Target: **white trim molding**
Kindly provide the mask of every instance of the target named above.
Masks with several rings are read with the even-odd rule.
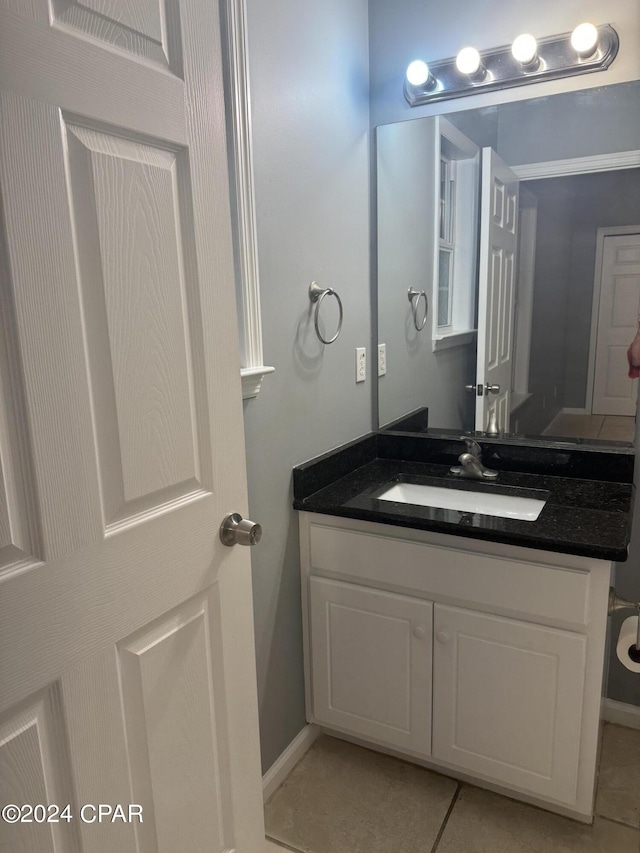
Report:
[[[640,729],[640,707],[607,698],[602,699],[601,717],[604,721],[636,729]]]
[[[243,399],[254,397],[259,393],[264,376],[274,372],[276,368],[263,365],[252,367],[241,368],[242,393]]]
[[[264,775],[262,780],[264,804],[282,784],[320,735],[323,731],[319,726],[312,724],[307,724],[288,746]]]
[[[435,336],[432,340],[432,351],[434,352],[466,345],[473,342],[477,339],[477,330],[467,330],[465,331],[454,331],[446,335]]]
[[[264,376],[276,369],[263,364],[263,351],[257,243],[249,87],[249,71],[245,0],[228,0],[227,5],[230,81],[230,104],[232,128],[232,162],[231,177],[236,206],[237,249],[239,282],[240,286],[238,311],[241,325],[242,398],[254,397],[258,394]]]
[[[560,160],[517,165],[511,167],[521,180],[531,180],[598,172],[635,168],[640,167],[640,150],[627,151]]]

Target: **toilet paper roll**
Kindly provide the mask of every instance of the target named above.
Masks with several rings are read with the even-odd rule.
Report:
[[[633,660],[635,645],[637,637],[638,616],[630,616],[623,621],[620,631],[617,646],[617,657],[625,668],[633,672],[640,673],[640,653],[637,654],[638,660]]]

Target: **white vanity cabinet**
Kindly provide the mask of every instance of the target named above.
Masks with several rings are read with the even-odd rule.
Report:
[[[433,739],[433,756],[466,770],[539,795],[571,804],[576,798],[587,642],[584,635],[468,610],[437,605],[435,616]]]
[[[611,564],[605,561],[305,512],[300,513],[303,614],[308,720],[330,731],[370,743],[451,774],[588,821],[592,814]]]
[[[431,602],[317,577],[309,577],[309,608],[313,674],[314,713],[318,722],[403,750],[429,756],[431,750],[432,628],[433,606]]]

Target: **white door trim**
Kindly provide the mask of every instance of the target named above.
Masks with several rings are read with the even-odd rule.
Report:
[[[624,169],[640,167],[640,150],[632,150],[584,157],[517,165],[511,167],[521,180],[532,180]]]
[[[611,236],[618,236],[630,234],[640,234],[640,225],[630,225],[626,226],[618,226],[602,227],[597,230],[592,307],[588,364],[587,384],[585,402],[585,414],[592,414],[595,369],[598,320],[602,282],[602,266],[605,238]]]
[[[239,299],[238,309],[241,327],[241,370],[243,398],[255,397],[259,393],[263,377],[276,369],[264,365],[258,259],[251,123],[248,37],[246,23],[246,0],[226,0],[230,79],[230,107],[232,134],[230,145],[232,157],[231,187],[235,202]]]

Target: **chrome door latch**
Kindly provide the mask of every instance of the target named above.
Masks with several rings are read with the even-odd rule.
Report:
[[[500,392],[500,385],[487,383],[483,386],[482,384],[466,384],[464,387],[466,391],[475,392],[478,398],[490,393],[497,394]]]
[[[241,545],[246,546],[251,546],[255,545],[260,541],[262,534],[262,529],[260,524],[251,521],[247,519],[243,519],[241,515],[237,513],[231,513],[225,517],[220,527],[220,539],[225,546]]]

